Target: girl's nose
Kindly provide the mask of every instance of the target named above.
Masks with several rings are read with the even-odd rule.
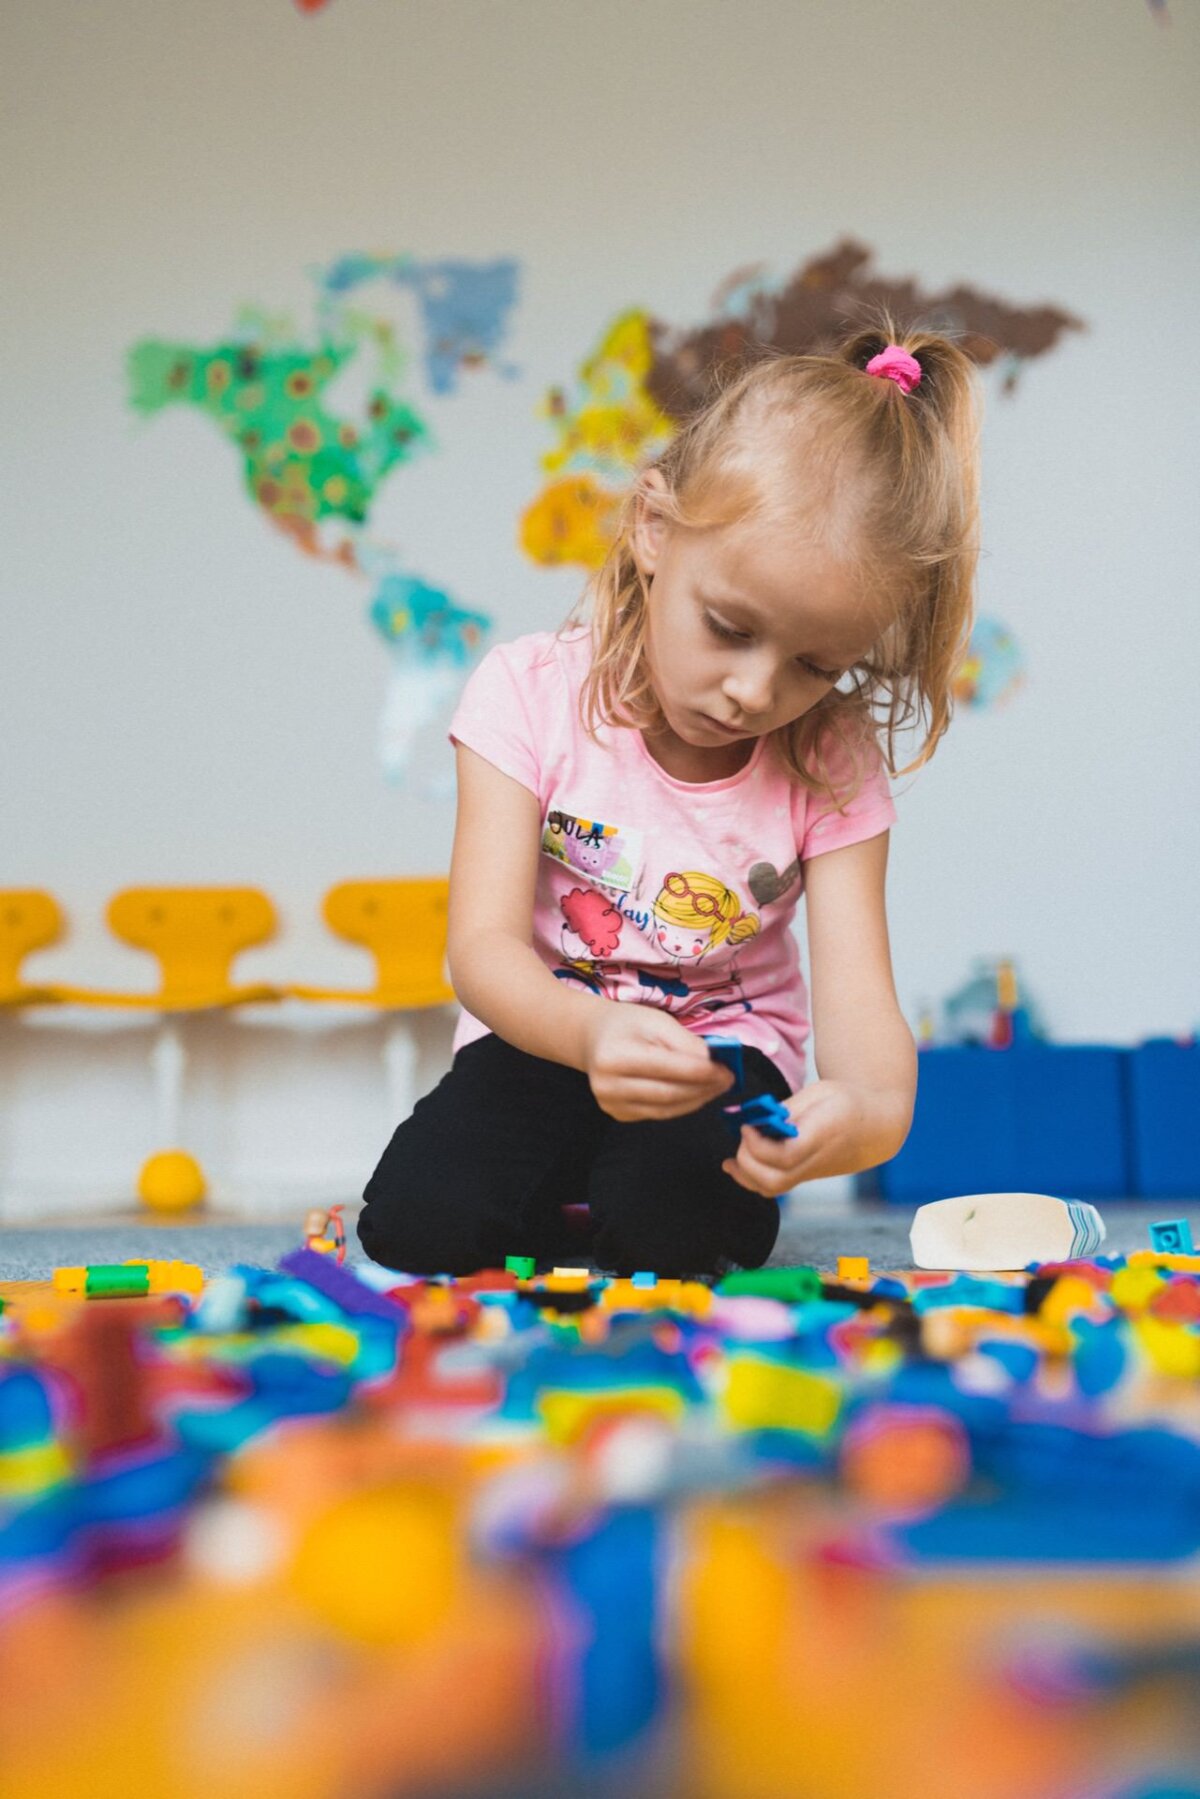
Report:
[[[726,679],[723,689],[726,697],[748,718],[768,713],[773,706],[773,690],[770,669],[763,664],[752,666],[747,665],[737,670]]]

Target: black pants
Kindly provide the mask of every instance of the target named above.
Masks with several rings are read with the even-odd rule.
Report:
[[[731,1265],[757,1267],[770,1255],[779,1227],[778,1201],[745,1189],[720,1168],[736,1147],[720,1114],[726,1095],[682,1117],[621,1122],[601,1109],[581,1071],[528,1054],[489,1034],[461,1048],[449,1072],[397,1128],[364,1192],[357,1233],[368,1256],[386,1266],[414,1273],[464,1274],[502,1265],[509,1254],[563,1261],[562,1206],[585,1203],[591,1208],[592,1236],[586,1253],[600,1266],[623,1274],[647,1269],[665,1275],[716,1273]],[[789,1087],[779,1070],[759,1049],[744,1049],[744,1097],[769,1092],[785,1100]]]

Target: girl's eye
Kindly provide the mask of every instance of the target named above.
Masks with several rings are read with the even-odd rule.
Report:
[[[706,624],[715,635],[725,640],[744,641],[749,641],[749,634],[738,631],[722,623],[710,614],[704,614]]]
[[[752,641],[750,633],[740,632],[724,624],[710,614],[704,613],[705,623],[715,636],[728,641],[747,642]],[[840,675],[830,671],[821,669],[805,658],[796,658],[796,665],[807,674],[820,681],[830,684],[835,684]]]

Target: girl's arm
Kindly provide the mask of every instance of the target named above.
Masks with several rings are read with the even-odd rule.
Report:
[[[813,1028],[818,1080],[791,1097],[787,1108],[800,1133],[796,1139],[771,1140],[744,1130],[738,1155],[723,1166],[746,1187],[777,1195],[800,1181],[861,1171],[891,1157],[902,1146],[910,1128],[916,1088],[916,1049],[896,998],[890,959],[884,893],[889,834],[882,833],[863,842],[817,855],[804,863],[810,959]]]
[[[448,955],[452,985],[466,1009],[516,1049],[586,1072],[600,1107],[620,1120],[671,1116],[694,1110],[728,1090],[733,1078],[679,1022],[652,1007],[621,1004],[573,989],[553,977],[533,947],[533,916],[541,833],[541,811],[536,794],[465,746],[457,743],[458,809],[450,877]]]
[[[911,1126],[917,1076],[916,1047],[895,995],[886,917],[885,878],[890,834],[884,832],[863,842],[817,856],[804,864],[815,1058],[820,1083],[831,1081],[851,1086],[861,1098],[862,1112],[854,1166],[837,1172],[856,1172],[898,1152]]]
[[[587,1066],[586,1038],[598,999],[572,990],[552,976],[532,947],[532,922],[541,831],[540,804],[533,792],[464,745],[456,744],[458,803],[449,883],[448,960],[451,983],[464,1007],[508,1043],[531,1054],[582,1070]]]

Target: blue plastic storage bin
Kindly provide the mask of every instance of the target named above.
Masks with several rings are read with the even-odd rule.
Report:
[[[1200,1198],[1200,1044],[1153,1038],[1131,1052],[1129,1076],[1130,1126],[1134,1190],[1138,1196],[1155,1199]]]
[[[913,1204],[964,1193],[990,1191],[1040,1191],[1068,1198],[1098,1199],[1129,1196],[1132,1192],[1126,1093],[1128,1051],[1117,1048],[1034,1043],[998,1050],[976,1047],[925,1048],[918,1056],[918,1089],[912,1131],[898,1155],[860,1179],[859,1190],[898,1203]]]

